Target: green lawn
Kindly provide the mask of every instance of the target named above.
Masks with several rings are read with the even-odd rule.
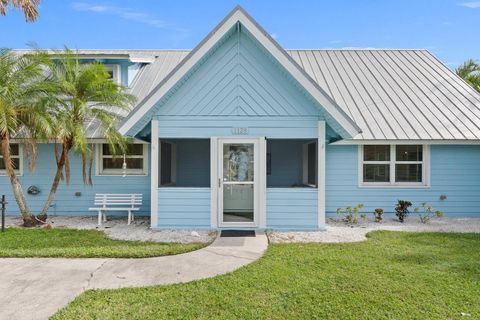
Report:
[[[95,230],[84,230],[64,229],[56,228],[52,229],[40,228],[31,229],[13,228],[7,228],[4,233],[0,233],[0,257],[113,257],[134,258],[160,256],[176,254],[182,253],[198,249],[205,246],[205,244],[189,244],[127,241],[113,240],[107,237],[105,233]]]
[[[53,317],[55,319],[379,319],[480,319],[480,234],[405,233],[378,231],[370,234],[368,241],[352,244],[272,244],[262,259],[230,274],[210,279],[183,284],[131,289],[87,291]],[[471,317],[461,317],[462,311]]]

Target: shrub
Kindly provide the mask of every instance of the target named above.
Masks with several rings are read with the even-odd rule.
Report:
[[[362,203],[358,204],[355,207],[347,206],[344,211],[343,208],[337,208],[337,215],[342,216],[342,220],[348,223],[354,223],[354,224],[358,223],[358,217],[359,217],[363,220],[367,219],[366,218],[366,214],[365,213],[361,213],[360,211],[364,206]]]
[[[422,223],[426,223],[430,221],[431,218],[436,217],[440,218],[444,216],[444,212],[437,210],[435,210],[425,202],[424,202],[419,205],[421,206],[414,209],[415,212],[418,213],[420,220]]]
[[[398,201],[395,207],[396,216],[398,217],[399,221],[403,223],[408,215],[410,213],[408,208],[412,206],[412,204],[410,201],[402,200],[398,200]]]

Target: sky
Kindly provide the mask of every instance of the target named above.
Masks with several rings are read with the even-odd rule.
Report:
[[[41,0],[40,17],[36,23],[26,23],[21,12],[10,9],[6,17],[0,16],[0,47],[25,48],[32,43],[43,48],[61,48],[65,46],[76,49],[192,49],[239,3],[286,49],[324,48],[426,48],[453,69],[468,58],[480,59],[479,23],[480,17],[480,1],[476,0],[322,0],[214,0],[129,0]]]

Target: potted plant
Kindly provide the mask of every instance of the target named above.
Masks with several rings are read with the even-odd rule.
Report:
[[[398,200],[398,201],[395,207],[396,216],[398,217],[399,221],[403,223],[408,215],[409,213],[409,207],[413,206],[411,205],[413,204],[409,201],[403,200]]]
[[[385,211],[381,208],[377,208],[374,210],[375,222],[379,222],[383,219],[382,216],[384,212]]]

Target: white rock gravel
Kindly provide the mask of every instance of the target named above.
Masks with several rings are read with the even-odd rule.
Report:
[[[362,221],[356,225],[350,225],[338,219],[328,219],[326,229],[326,231],[296,232],[274,231],[267,232],[268,237],[270,242],[275,243],[314,242],[334,243],[363,241],[367,239],[366,234],[371,231],[378,230],[404,231],[417,232],[427,231],[436,232],[471,232],[480,233],[480,218],[435,218],[426,224],[419,222],[417,217],[411,216],[403,224],[391,217],[386,217],[382,222],[377,223],[369,219]]]
[[[52,216],[47,219],[47,223],[54,228],[63,227],[61,228],[87,229],[87,230],[94,229],[103,231],[112,239],[136,241],[171,242],[184,243],[211,243],[216,237],[216,231],[195,229],[156,230],[150,229],[150,223],[148,218],[141,217],[135,218],[131,225],[127,225],[126,218],[114,217],[110,217],[108,221],[102,224],[102,226],[97,226],[97,217],[89,216],[78,216],[74,217],[68,216]],[[6,226],[21,226],[23,220],[18,217],[6,216]]]

